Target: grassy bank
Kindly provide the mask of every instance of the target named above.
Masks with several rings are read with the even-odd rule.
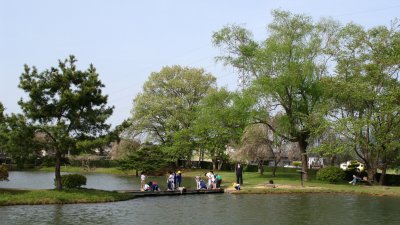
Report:
[[[234,172],[218,171],[217,173],[221,174],[223,180],[222,187],[226,189],[227,192],[235,194],[272,194],[295,193],[332,193],[355,194],[362,194],[380,196],[393,196],[400,197],[400,187],[377,186],[357,185],[354,186],[345,181],[338,184],[331,184],[319,181],[315,179],[315,172],[310,172],[310,181],[304,182],[302,187],[299,173],[297,173],[295,169],[288,169],[282,168],[277,172],[276,177],[273,177],[271,172],[268,170],[262,175],[255,172],[248,172],[243,174],[244,183],[241,191],[235,191],[232,187],[232,183],[236,182],[236,178]],[[202,175],[204,178],[204,172],[208,172],[205,170],[188,170],[183,172],[183,176],[189,176],[193,177],[197,175]],[[276,187],[275,188],[267,187],[265,184],[269,183],[272,179]]]
[[[97,190],[89,189],[85,189],[65,190],[61,191],[49,190],[24,190],[4,189],[0,189],[0,206],[11,205],[26,205],[49,204],[60,204],[83,203],[90,203],[109,202],[127,200],[133,198],[131,194]]]
[[[233,190],[232,183],[236,182],[235,172],[229,171],[215,171],[215,173],[219,173],[223,179],[222,188],[225,188],[229,192],[237,194],[246,194],[287,193],[335,193],[358,194],[364,194],[382,196],[388,195],[400,197],[400,187],[377,186],[355,185],[356,186],[350,185],[345,181],[338,184],[330,184],[316,180],[316,171],[310,171],[309,176],[310,180],[304,183],[302,188],[299,172],[292,168],[278,168],[275,178],[272,175],[271,168],[266,168],[263,176],[256,172],[244,172],[243,177],[244,181],[243,190],[238,193]],[[116,168],[96,168],[89,171],[89,172],[114,174],[125,175],[134,175],[135,171],[122,171]],[[204,179],[204,174],[209,170],[193,169],[183,169],[182,172],[184,177],[189,177],[193,178],[197,175],[201,175]],[[81,167],[62,167],[62,172],[88,172]],[[277,188],[269,188],[264,186],[272,179]],[[41,168],[40,171],[54,171],[54,168]]]

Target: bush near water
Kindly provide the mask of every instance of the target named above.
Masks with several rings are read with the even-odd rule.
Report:
[[[62,186],[68,189],[75,188],[79,188],[84,185],[86,185],[87,180],[86,177],[80,174],[65,174],[67,175],[62,175],[61,178]]]
[[[7,167],[3,165],[0,165],[0,181],[7,180],[8,180],[8,176],[9,176]]]
[[[323,181],[327,181],[330,183],[337,183],[341,182],[345,179],[346,175],[344,171],[341,169],[337,167],[327,167],[320,169],[317,173],[317,179]]]

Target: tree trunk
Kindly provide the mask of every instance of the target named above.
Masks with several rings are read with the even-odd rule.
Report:
[[[369,182],[370,180],[371,184],[375,183],[376,177],[376,168],[370,167],[371,168],[367,168],[367,172],[368,180]]]
[[[308,138],[302,137],[301,138],[298,143],[299,143],[299,147],[301,156],[302,168],[302,177],[304,181],[308,181],[308,155],[307,157],[306,150],[308,145],[307,140],[307,139]]]
[[[190,155],[187,156],[186,164],[186,168],[192,168],[192,156]]]
[[[135,171],[135,176],[138,177],[139,176],[139,172],[137,168]]]
[[[276,177],[277,164],[275,164],[272,169],[272,176],[275,177]]]
[[[223,163],[221,159],[218,164],[218,170],[220,171],[222,169],[222,165]]]
[[[335,166],[336,156],[332,156],[331,158],[330,156],[330,166]]]
[[[61,164],[61,154],[57,149],[55,156],[55,178],[56,190],[62,190],[61,175],[61,168],[60,170]]]
[[[262,176],[264,171],[263,163],[264,161],[263,160],[259,160],[258,163],[258,171]]]
[[[387,170],[387,166],[385,162],[382,167],[382,171],[379,181],[379,185],[384,185],[385,183],[385,179]]]
[[[217,170],[218,166],[218,162],[214,157],[212,160],[213,170]]]

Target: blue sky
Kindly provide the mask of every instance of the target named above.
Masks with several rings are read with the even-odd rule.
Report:
[[[141,90],[150,73],[159,71],[164,66],[178,65],[203,68],[217,77],[218,85],[234,90],[237,86],[237,76],[232,68],[216,63],[214,58],[221,52],[211,44],[211,35],[227,24],[240,24],[252,31],[256,39],[262,40],[267,35],[265,27],[272,21],[270,13],[272,9],[280,9],[312,16],[315,21],[323,17],[330,17],[343,23],[354,22],[367,28],[379,25],[389,25],[391,20],[400,16],[400,2],[396,0],[367,1],[363,0],[341,0],[333,1],[311,0],[246,0],[200,0],[196,1],[180,0],[148,0],[144,1],[114,0],[73,0],[65,1],[43,0],[16,0],[10,1],[0,0],[0,100],[7,109],[6,113],[21,112],[16,102],[25,94],[17,87],[24,64],[35,66],[41,71],[57,65],[58,59],[63,59],[72,53],[77,57],[79,69],[85,70],[90,63],[94,64],[100,74],[100,78],[106,86],[104,90],[109,96],[109,104],[115,106],[115,111],[109,122],[116,125],[129,117],[133,99]]]

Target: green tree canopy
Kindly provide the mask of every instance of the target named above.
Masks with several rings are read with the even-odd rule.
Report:
[[[162,145],[164,150],[168,152],[170,158],[176,160],[184,158],[190,160],[194,146],[191,133],[192,125],[196,115],[196,107],[204,96],[211,90],[216,89],[216,78],[202,69],[191,68],[178,66],[165,67],[159,72],[155,72],[150,75],[149,80],[145,82],[142,92],[135,97],[132,113],[132,127],[137,133],[145,134],[150,142]]]
[[[204,153],[212,159],[213,165],[213,169],[220,169],[224,161],[227,161],[228,156],[226,151],[228,147],[236,147],[240,140],[240,136],[241,136],[250,116],[250,108],[252,105],[251,99],[246,99],[246,97],[234,92],[230,92],[224,88],[210,92],[199,104],[193,130],[195,135],[195,139],[198,147],[198,153],[200,157]]]
[[[94,66],[90,65],[88,69],[84,71],[78,70],[75,64],[77,60],[73,55],[67,59],[59,61],[58,67],[53,67],[40,73],[35,67],[30,67],[26,65],[24,71],[20,77],[20,82],[19,87],[26,92],[29,96],[27,100],[21,99],[19,103],[25,115],[36,127],[38,132],[45,133],[47,149],[51,149],[55,153],[56,163],[55,173],[56,187],[58,190],[62,189],[60,171],[61,156],[70,151],[78,150],[77,143],[89,140],[93,140],[97,137],[103,135],[109,128],[106,119],[113,113],[113,108],[107,106],[107,95],[102,94],[102,89],[104,86],[101,82]]]
[[[250,31],[236,25],[225,27],[213,35],[214,44],[223,49],[226,53],[218,59],[238,69],[241,73],[243,85],[251,84],[254,89],[255,96],[258,100],[255,106],[266,111],[263,117],[255,118],[258,122],[267,124],[272,130],[289,141],[298,142],[302,155],[303,170],[307,172],[307,157],[306,152],[313,129],[318,126],[324,115],[322,94],[323,90],[320,81],[322,77],[328,74],[329,53],[331,52],[336,30],[338,26],[335,22],[328,20],[322,20],[315,24],[310,17],[303,15],[290,13],[285,11],[276,10],[272,12],[273,20],[268,26],[268,36],[264,41],[258,42],[252,39]],[[272,126],[270,120],[276,113],[282,113],[276,127]]]
[[[331,115],[333,127],[338,134],[346,140],[346,144],[352,149],[355,155],[365,163],[368,174],[369,180],[375,180],[378,167],[382,170],[384,175],[388,166],[392,168],[399,158],[400,147],[399,143],[400,133],[400,83],[398,77],[400,70],[400,33],[397,21],[390,27],[379,26],[366,30],[362,27],[354,24],[348,24],[340,30],[339,43],[334,55],[337,62],[336,71],[338,76],[326,79],[327,86],[331,88],[326,90],[331,96],[333,109]]]
[[[129,152],[123,159],[119,161],[120,163],[120,167],[124,170],[134,169],[140,171],[148,173],[152,173],[159,172],[166,168],[169,162],[164,152],[158,146],[146,144],[136,150]]]
[[[1,142],[0,147],[7,155],[11,157],[14,162],[19,168],[23,167],[26,162],[27,164],[28,159],[36,159],[40,152],[40,144],[37,140],[35,136],[35,127],[31,126],[23,115],[17,114],[13,114],[9,115],[5,115],[3,122],[0,126],[0,140]]]

